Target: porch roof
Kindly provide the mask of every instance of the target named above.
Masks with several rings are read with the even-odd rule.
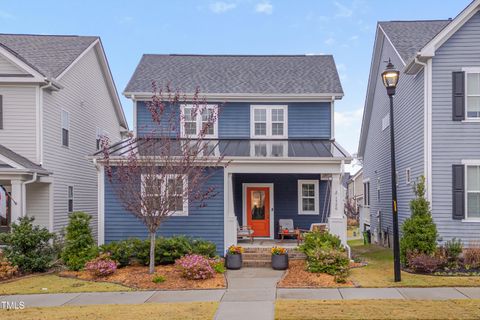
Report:
[[[41,166],[37,164],[22,156],[8,148],[0,144],[0,170],[10,171],[15,170],[28,171],[35,172],[48,175],[50,172]]]
[[[321,160],[325,159],[338,160],[351,160],[351,155],[336,142],[332,140],[310,139],[279,140],[241,139],[203,139],[202,143],[206,145],[204,148],[209,153],[205,156],[212,157],[222,156],[226,159],[277,160]],[[142,156],[150,156],[159,155],[163,147],[162,142],[166,139],[155,139],[129,138],[110,146],[110,157],[121,157],[126,156],[131,152],[138,152]],[[181,156],[180,150],[185,143],[189,143],[196,140],[185,140],[172,138],[175,144],[169,146]],[[99,158],[103,156],[102,150],[93,155]]]

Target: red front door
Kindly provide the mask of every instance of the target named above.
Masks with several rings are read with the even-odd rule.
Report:
[[[270,192],[269,187],[246,187],[246,208],[247,224],[253,228],[255,237],[270,237]]]

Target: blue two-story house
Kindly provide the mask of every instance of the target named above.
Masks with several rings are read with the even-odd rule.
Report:
[[[249,225],[254,229],[254,238],[273,239],[279,236],[279,219],[293,219],[295,227],[307,229],[314,223],[327,223],[330,230],[346,242],[346,222],[343,212],[343,190],[340,183],[344,165],[351,160],[350,155],[338,145],[334,137],[334,103],[344,95],[333,57],[329,55],[250,56],[230,55],[159,55],[149,54],[143,56],[124,92],[125,96],[132,100],[134,108],[134,136],[138,138],[150,134],[153,121],[146,103],[152,99],[152,82],[162,87],[168,85],[191,97],[199,89],[209,108],[216,109],[221,104],[222,108],[209,135],[209,140],[215,140],[227,165],[214,168],[215,172],[207,183],[214,185],[218,194],[203,207],[188,205],[186,209],[168,218],[159,230],[159,235],[170,236],[179,234],[213,241],[221,254],[227,246],[237,243],[237,225]],[[147,233],[143,225],[122,208],[104,172],[104,168],[99,162],[99,218],[99,243],[134,237],[146,237]],[[179,117],[179,126],[183,132],[187,131],[184,117]],[[189,120],[190,130],[192,123],[203,121],[200,116]],[[179,107],[178,114],[190,106],[186,103]]]
[[[389,101],[381,79],[381,74],[386,65],[385,61],[390,59],[401,73],[394,100],[394,122],[397,172],[398,208],[400,224],[410,215],[409,201],[414,198],[412,187],[419,175],[426,177],[427,197],[431,203],[432,215],[442,242],[455,238],[461,239],[467,246],[480,239],[480,53],[480,1],[475,0],[453,19],[420,21],[387,21],[378,23],[362,126],[358,155],[363,159],[364,183],[364,206],[370,215],[371,227],[375,240],[386,245],[391,243],[392,229],[389,118]]]

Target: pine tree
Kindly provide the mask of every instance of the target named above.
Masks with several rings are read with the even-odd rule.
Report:
[[[402,236],[400,244],[401,256],[402,265],[406,265],[407,261],[406,257],[409,252],[415,252],[427,254],[432,254],[435,252],[437,243],[436,243],[438,235],[436,226],[433,220],[430,209],[430,203],[425,197],[425,177],[421,176],[418,181],[414,186],[414,190],[416,197],[410,203],[411,217],[405,220],[402,226]]]

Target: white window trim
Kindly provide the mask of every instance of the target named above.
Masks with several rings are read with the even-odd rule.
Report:
[[[173,175],[168,175],[169,178],[176,178],[180,176],[182,176],[183,180],[183,210],[181,211],[175,211],[169,216],[188,216],[189,212],[188,207],[189,207],[189,203],[188,199],[184,199],[188,189],[188,180],[185,175],[171,174]],[[145,174],[141,174],[142,184],[142,188],[141,192],[143,197],[145,195],[144,180]],[[162,185],[162,195],[165,191],[165,185]],[[157,175],[158,179],[162,177],[162,175]]]
[[[465,166],[464,175],[464,182],[465,188],[464,186],[465,196],[465,212],[464,214],[465,218],[461,221],[466,222],[480,222],[480,217],[471,217],[473,218],[468,217],[468,167],[471,166],[480,166],[480,160],[462,160],[462,164]]]
[[[202,121],[201,112],[206,109],[210,109],[214,110],[215,116],[214,115],[215,121],[213,127],[214,131],[214,135],[209,135],[205,134],[203,138],[210,138],[214,139],[218,138],[218,105],[211,105],[213,104],[205,105],[201,105],[197,106],[190,104],[181,105],[180,124],[180,136],[183,138],[187,137],[184,127],[185,121],[185,108],[193,108],[198,107],[196,118],[196,134],[191,137],[198,137],[201,131],[202,127]]]
[[[262,156],[256,156],[255,153],[255,147],[258,146],[265,145],[266,147],[266,156],[263,158],[284,158],[288,156],[288,141],[250,141],[250,156],[253,157],[258,158],[262,158]],[[283,148],[283,152],[281,156],[274,156],[273,153],[273,146],[275,145],[281,145]]]
[[[370,179],[368,178],[363,180],[363,195],[364,201],[363,203],[365,208],[369,208],[370,206],[370,201],[368,204],[366,203],[370,198],[371,200],[370,193]],[[368,190],[365,187],[366,182],[367,184],[368,182],[369,186]],[[368,191],[368,194],[366,192],[364,191]]]
[[[298,214],[301,215],[318,215],[320,214],[319,205],[319,181],[317,180],[298,180]],[[314,184],[315,190],[315,196],[314,194],[315,200],[315,211],[304,211],[302,205],[302,188],[303,184]]]
[[[61,131],[60,140],[61,146],[65,148],[69,148],[70,147],[71,137],[70,130],[70,112],[69,112],[66,110],[62,109],[61,112],[61,120],[60,118],[61,126]],[[63,140],[63,129],[66,129],[68,132],[68,138],[67,145],[64,145]],[[67,124],[64,128],[64,113],[67,117]]]
[[[250,134],[251,138],[260,139],[288,139],[288,105],[250,105]],[[275,135],[274,137],[272,134],[272,109],[284,109],[284,120],[283,122],[284,126],[283,135],[281,136]],[[258,109],[266,109],[266,136],[259,135],[255,135],[255,131],[254,110]]]
[[[412,181],[411,180],[411,169],[410,167],[405,170],[405,180],[407,185],[410,185]]]
[[[75,189],[73,185],[67,185],[67,212],[70,213],[75,212]],[[72,201],[72,211],[69,210],[69,203],[71,199]],[[72,189],[72,196],[70,199],[70,195],[69,192],[71,187]]]
[[[476,122],[480,123],[480,117],[468,117],[468,97],[471,96],[480,97],[480,95],[468,95],[468,74],[471,73],[476,73],[480,74],[480,67],[467,67],[462,69],[465,73],[465,80],[464,78],[465,86],[464,84],[465,90],[465,108],[464,113],[465,111],[465,119],[461,121],[463,122]]]

